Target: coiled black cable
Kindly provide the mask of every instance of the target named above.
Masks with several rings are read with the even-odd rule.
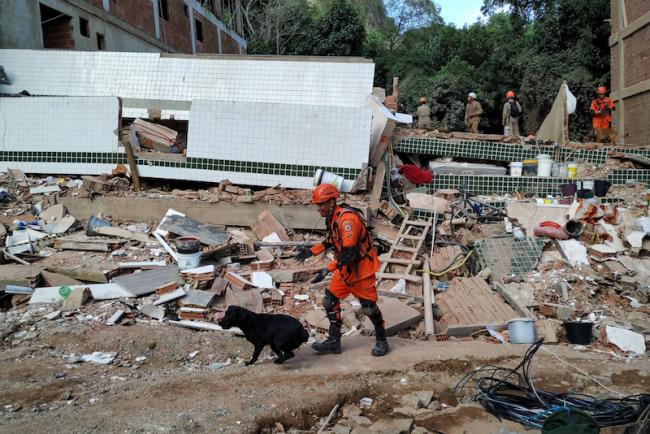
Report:
[[[497,417],[515,421],[527,427],[540,429],[548,416],[557,411],[562,410],[568,411],[577,410],[587,413],[602,427],[613,427],[637,424],[650,410],[650,394],[640,394],[619,398],[610,398],[600,399],[589,395],[572,393],[558,394],[535,388],[529,372],[533,357],[543,343],[543,337],[529,347],[521,362],[513,369],[495,366],[487,366],[469,373],[458,382],[454,389],[459,396],[468,383],[475,378],[477,391],[471,398],[478,402],[488,411]]]

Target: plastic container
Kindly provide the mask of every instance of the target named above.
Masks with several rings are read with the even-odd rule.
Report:
[[[568,183],[566,184],[561,184],[560,186],[561,194],[566,197],[568,196],[572,196],[576,193],[577,189],[577,185],[574,183]]]
[[[576,196],[581,199],[591,199],[594,197],[593,190],[589,189],[580,189],[576,191]]]
[[[521,177],[523,172],[523,163],[521,162],[512,162],[509,164],[510,170],[510,176],[515,177]]]
[[[553,160],[549,158],[539,158],[542,157],[548,157],[543,154],[538,155],[537,172],[537,176],[542,177],[550,177],[553,165]]]
[[[504,134],[505,136],[509,136],[512,135],[512,127],[510,126],[505,126],[504,129]]]
[[[198,267],[201,255],[200,250],[200,242],[198,238],[189,236],[182,237],[179,237],[174,240],[177,248],[177,262],[179,269],[183,270]]]
[[[93,236],[100,235],[95,230],[96,228],[103,227],[108,227],[113,226],[111,222],[104,220],[92,215],[89,220],[87,225],[86,232],[87,236]]]
[[[335,186],[339,191],[344,192],[349,192],[354,184],[354,181],[345,179],[341,176],[335,174],[321,169],[317,169],[315,173],[313,183],[315,187],[322,184],[331,184]]]
[[[595,196],[600,197],[604,197],[607,195],[608,191],[611,186],[610,182],[606,180],[597,180],[595,181],[594,182],[594,192]]]
[[[570,237],[575,238],[579,237],[582,233],[584,229],[584,225],[580,222],[573,220],[569,220],[564,226],[565,231]]]
[[[593,323],[591,322],[569,321],[565,321],[563,325],[564,325],[567,335],[568,340],[571,344],[580,345],[590,345],[592,338],[592,333]]]
[[[534,321],[528,318],[520,318],[512,320],[507,323],[510,343],[517,344],[533,344],[536,340],[536,335]]]
[[[536,160],[524,160],[523,162],[522,173],[523,176],[537,176],[537,167],[538,161]]]
[[[577,177],[577,164],[573,163],[569,163],[567,167],[567,177],[570,179],[576,179]]]
[[[592,180],[581,180],[583,181],[578,181],[578,187],[579,189],[590,190],[594,190],[595,182]]]

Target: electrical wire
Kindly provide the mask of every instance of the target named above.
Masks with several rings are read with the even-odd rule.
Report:
[[[445,269],[436,271],[427,271],[423,269],[416,270],[420,272],[429,274],[435,277],[439,277],[444,275],[461,267],[466,263],[469,258],[473,253],[471,250],[460,262],[456,263],[459,258],[463,256],[463,254],[457,255]]]
[[[497,417],[515,421],[527,427],[541,429],[547,417],[558,411],[581,411],[590,415],[600,427],[615,427],[644,424],[650,413],[650,394],[641,394],[611,398],[600,399],[585,394],[569,393],[559,394],[535,388],[530,373],[530,367],[534,356],[543,343],[543,337],[529,347],[521,362],[514,369],[495,366],[487,366],[471,372],[461,379],[454,388],[457,395],[462,395],[465,388],[471,380],[475,380],[477,391],[471,398],[478,402],[488,411]]]

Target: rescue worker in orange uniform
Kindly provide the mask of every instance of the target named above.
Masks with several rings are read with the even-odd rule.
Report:
[[[341,350],[341,309],[340,300],[351,294],[360,300],[362,313],[368,316],[375,328],[376,343],[370,354],[374,356],[384,356],[389,350],[382,314],[376,303],[378,299],[375,274],[379,268],[379,260],[372,242],[372,238],[358,209],[342,204],[336,204],[340,195],[338,189],[330,184],[322,184],[315,188],[312,194],[312,202],[318,206],[320,215],[326,218],[327,236],[323,242],[310,248],[304,247],[295,258],[301,262],[310,257],[321,254],[330,248],[334,250],[335,258],[318,272],[312,283],[322,281],[329,273],[333,273],[329,288],[325,292],[323,303],[330,325],[327,340],[312,344],[312,348],[319,353],[330,353],[339,354]]]
[[[592,121],[592,127],[595,129],[606,129],[610,128],[612,118],[611,111],[615,109],[615,106],[612,100],[608,97],[606,97],[606,88],[603,86],[599,86],[597,90],[598,97],[591,102],[590,110],[593,116]]]

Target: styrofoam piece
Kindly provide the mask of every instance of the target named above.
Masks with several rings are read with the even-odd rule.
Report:
[[[228,329],[224,329],[217,324],[200,321],[191,321],[187,320],[175,321],[173,320],[168,323],[185,327],[199,330],[203,330],[218,331],[228,332],[239,335],[244,335],[240,328],[234,327]]]
[[[203,266],[190,269],[181,270],[181,274],[201,274],[214,272],[215,268],[214,265],[205,265],[207,266]]]
[[[577,265],[582,264],[589,265],[589,260],[586,247],[581,243],[573,238],[568,240],[557,240],[564,254],[569,262],[573,265]]]
[[[644,354],[646,350],[645,339],[643,335],[627,329],[607,325],[606,328],[607,340],[615,345],[624,351],[632,352],[638,355]]]
[[[34,195],[37,194],[46,194],[50,193],[59,192],[60,190],[59,186],[55,184],[56,185],[46,186],[42,186],[30,188],[30,194]],[[37,130],[39,129],[35,129],[33,130]]]
[[[119,268],[126,269],[134,268],[163,267],[167,266],[166,261],[140,261],[138,262],[120,262],[118,265]]]
[[[175,290],[171,292],[161,295],[153,304],[157,306],[158,305],[163,304],[181,297],[185,296],[186,294],[185,290],[181,287],[180,287]]]
[[[121,309],[117,311],[106,321],[106,325],[107,325],[111,326],[116,324],[124,314],[126,312],[125,311]]]
[[[118,284],[114,283],[108,283],[106,284],[74,285],[68,287],[74,290],[78,288],[89,288],[91,292],[93,299],[98,300],[105,300],[121,298],[132,298],[133,296]],[[45,287],[35,288],[30,300],[29,304],[45,303],[47,304],[54,303],[64,300],[59,294],[60,285],[55,287]]]
[[[252,274],[252,283],[255,287],[263,289],[271,289],[275,287],[273,283],[273,279],[271,275],[265,272],[261,271],[253,271]]]

